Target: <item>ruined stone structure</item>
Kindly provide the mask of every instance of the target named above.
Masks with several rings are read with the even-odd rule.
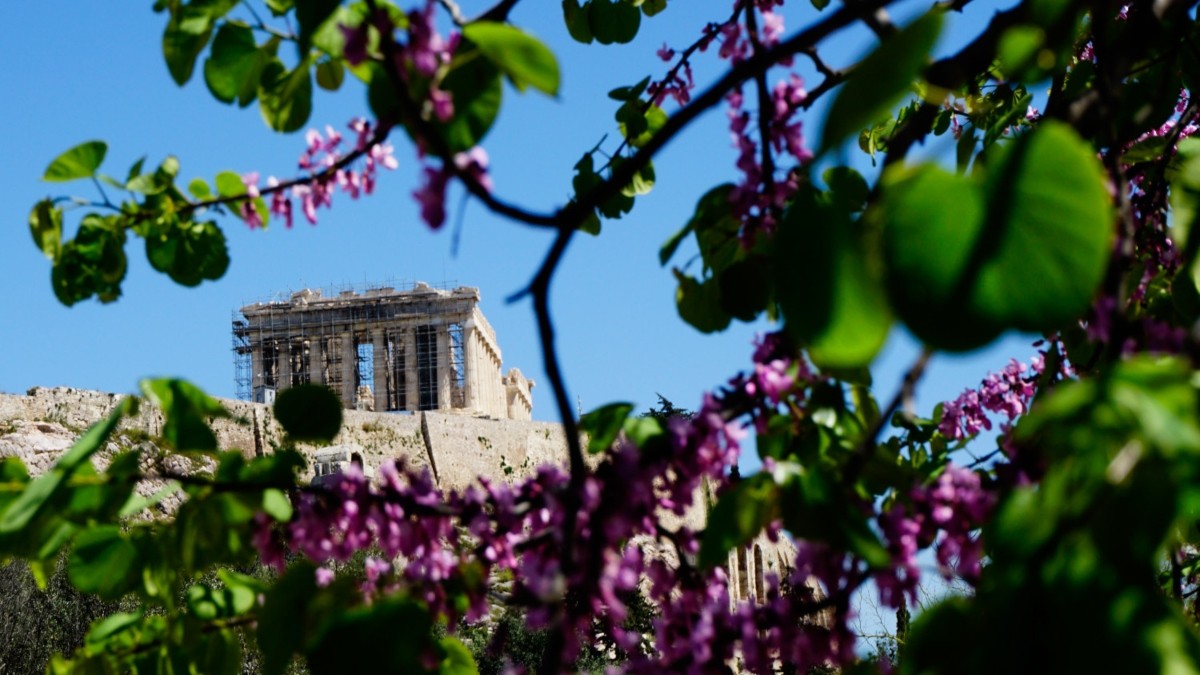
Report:
[[[246,305],[234,316],[233,333],[238,398],[271,404],[277,391],[301,384],[324,384],[337,393],[345,408],[380,412],[403,411],[459,412],[500,419],[531,420],[533,383],[514,368],[503,374],[501,353],[493,330],[479,308],[480,290],[465,286],[443,291],[418,281],[411,289],[399,291],[390,287],[371,288],[363,292],[344,291],[328,298],[318,290],[306,289],[292,294],[289,300]]]

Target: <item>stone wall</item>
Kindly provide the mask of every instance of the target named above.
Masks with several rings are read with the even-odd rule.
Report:
[[[491,419],[443,412],[385,413],[345,410],[342,428],[332,444],[359,446],[366,464],[372,467],[403,457],[412,466],[429,468],[443,489],[462,489],[478,475],[513,481],[545,463],[566,464],[566,441],[560,425],[542,422]],[[88,427],[108,415],[123,396],[75,389],[34,387],[25,395],[0,394],[0,456],[20,456],[35,474],[45,470]],[[283,434],[268,405],[221,399],[233,418],[211,421],[221,449],[239,449],[249,457],[272,452],[282,444]],[[121,432],[134,439],[158,436],[163,425],[162,413],[152,406],[142,405],[138,415],[123,422]],[[320,448],[302,443],[299,447],[310,459]]]

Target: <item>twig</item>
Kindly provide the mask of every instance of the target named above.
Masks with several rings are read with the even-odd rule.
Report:
[[[468,21],[462,12],[458,4],[453,0],[439,0],[439,2],[442,6],[450,15],[452,20],[456,25],[461,27],[466,25]]]

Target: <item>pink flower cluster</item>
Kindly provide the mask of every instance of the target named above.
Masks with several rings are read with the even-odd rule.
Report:
[[[957,576],[971,583],[977,582],[981,569],[981,543],[975,534],[990,514],[996,502],[995,494],[984,488],[979,473],[950,463],[932,484],[917,486],[910,493],[908,502],[898,501],[876,518],[892,554],[892,567],[875,574],[881,601],[891,607],[900,607],[902,596],[907,595],[910,602],[916,603],[920,572],[916,558],[918,551],[937,543],[936,556],[943,576],[948,579]]]
[[[270,195],[269,212],[283,218],[288,229],[293,226],[293,198],[299,199],[301,212],[311,225],[317,223],[317,208],[331,208],[334,189],[339,188],[353,199],[373,193],[379,167],[394,171],[398,166],[391,144],[386,142],[371,143],[373,129],[370,121],[357,117],[347,125],[357,135],[353,151],[360,153],[361,164],[356,168],[354,163],[344,164],[343,136],[336,130],[327,124],[325,136],[313,128],[306,133],[306,148],[298,162],[298,168],[309,173],[308,179],[295,180],[284,186],[274,175],[267,178],[267,188]],[[241,176],[246,189],[247,200],[238,203],[239,215],[252,228],[264,225],[254,203],[261,195],[258,171]]]
[[[751,114],[743,110],[744,100],[741,90],[733,90],[726,97],[732,140],[738,151],[737,166],[743,177],[730,195],[734,213],[748,225],[742,233],[745,238],[761,228],[769,232],[775,225],[772,212],[783,208],[798,187],[791,177],[781,180],[766,175],[759,151],[759,145],[751,135],[751,129],[758,129],[759,125],[752,124]],[[766,125],[768,137],[759,141],[769,144],[776,154],[785,152],[800,164],[813,160],[813,155],[805,145],[801,122],[794,119],[808,95],[800,77],[793,73],[787,79],[776,84],[771,93],[771,106],[769,110],[759,110],[759,115],[769,115]]]
[[[427,164],[423,170],[423,182],[420,188],[413,192],[413,196],[420,205],[422,218],[431,229],[437,230],[444,224],[446,191],[450,179],[455,173],[449,166],[434,167]],[[489,160],[486,150],[477,146],[468,151],[456,154],[453,160],[453,168],[469,177],[489,193],[492,189],[492,181],[487,171]]]
[[[396,45],[393,64],[398,74],[407,81],[417,78],[428,81],[427,103],[438,120],[445,122],[453,116],[454,109],[451,94],[439,88],[437,75],[441,68],[448,65],[461,38],[457,31],[444,38],[437,30],[434,16],[437,4],[434,0],[428,0],[422,8],[413,10],[408,13],[407,41]],[[395,33],[395,26],[386,12],[380,10],[375,16],[355,26],[338,25],[345,39],[343,54],[349,65],[357,65],[369,59],[369,29],[373,27],[383,36],[390,38]]]
[[[480,619],[487,610],[486,580],[472,581],[461,571],[474,562],[486,572],[514,571],[513,602],[525,607],[529,624],[560,629],[568,659],[578,651],[577,637],[600,626],[619,645],[635,645],[643,639],[620,626],[627,613],[621,599],[650,570],[640,548],[625,545],[636,537],[659,538],[658,515],[667,510],[682,515],[692,504],[705,479],[720,486],[737,458],[742,433],[724,399],[709,395],[695,418],[670,423],[669,442],[657,452],[646,452],[621,439],[604,462],[584,480],[570,549],[563,534],[566,493],[572,481],[560,468],[545,466],[533,477],[513,485],[485,480],[461,493],[436,490],[429,476],[389,463],[380,468],[382,482],[373,485],[352,467],[331,485],[310,488],[297,499],[292,520],[278,527],[262,515],[254,541],[264,562],[281,566],[290,548],[321,564],[346,560],[357,551],[377,546],[386,559],[371,563],[367,591],[404,589],[453,621],[460,617],[444,591],[448,587],[465,588],[470,601],[466,619]],[[699,548],[694,534],[684,529],[672,535],[691,554]],[[671,585],[676,571],[656,569],[660,583]],[[319,581],[329,582],[329,568],[322,568]],[[577,601],[564,602],[568,590]]]
[[[1002,428],[1006,428],[1018,417],[1028,410],[1036,390],[1036,382],[1043,370],[1044,358],[1040,355],[1033,357],[1029,366],[1014,359],[1000,372],[989,374],[978,390],[966,389],[956,400],[943,403],[943,413],[937,429],[946,437],[957,441],[972,437],[984,430],[992,430],[992,422],[987,413],[995,413],[1005,417]]]
[[[513,572],[510,602],[525,609],[529,626],[553,629],[562,638],[564,663],[579,653],[579,640],[604,637],[630,655],[624,667],[629,673],[720,672],[737,656],[749,672],[774,673],[782,662],[800,670],[853,662],[855,638],[849,627],[851,596],[874,574],[884,602],[895,605],[902,593],[914,594],[919,576],[914,556],[935,542],[942,571],[973,579],[979,574],[980,544],[972,535],[993,508],[993,499],[976,473],[951,464],[929,485],[919,486],[877,518],[895,562],[890,570],[873,571],[861,560],[821,544],[801,542],[793,573],[783,581],[768,573],[757,603],[731,603],[728,579],[721,567],[701,571],[693,562],[701,544],[696,533],[683,526],[671,532],[660,525],[663,512],[685,514],[707,483],[719,489],[727,484],[746,432],[739,419],[772,417],[783,400],[795,401],[817,377],[780,332],[757,339],[753,373],[735,376],[725,388],[706,396],[692,419],[675,418],[667,423],[667,442],[640,448],[621,437],[571,500],[571,478],[559,468],[545,465],[533,476],[512,484],[484,479],[462,492],[437,490],[428,473],[409,470],[400,461],[380,467],[381,482],[372,484],[353,466],[330,484],[305,490],[296,500],[292,520],[278,525],[260,513],[254,541],[264,562],[281,566],[289,549],[318,562],[318,584],[332,581],[331,561],[345,561],[358,550],[375,547],[384,555],[367,561],[364,594],[406,591],[455,624],[458,619],[476,620],[488,613],[489,583],[500,571]],[[623,627],[628,612],[623,600],[645,579],[659,612],[653,626],[655,649],[643,651],[644,634]],[[564,534],[566,505],[577,504],[571,537]],[[466,605],[447,596],[446,588],[463,589]],[[779,537],[779,522],[767,527],[768,536]]]

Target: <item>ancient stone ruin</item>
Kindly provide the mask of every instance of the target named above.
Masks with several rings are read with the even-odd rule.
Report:
[[[318,482],[355,462],[370,476],[384,463],[400,460],[418,470],[428,470],[436,485],[445,490],[464,490],[481,476],[506,482],[520,481],[545,463],[566,465],[566,439],[562,425],[531,420],[531,383],[514,368],[503,374],[495,333],[479,309],[480,291],[466,286],[442,291],[419,282],[405,292],[386,287],[326,294],[310,289],[291,294],[290,300],[246,305],[235,314],[233,334],[239,401],[221,400],[231,417],[210,420],[220,448],[238,450],[250,457],[272,453],[286,441],[271,407],[276,391],[307,383],[324,384],[338,394],[346,409],[342,428],[329,446],[298,444],[309,463],[303,479]],[[19,456],[34,475],[44,474],[89,426],[109,415],[122,396],[60,387],[35,387],[23,395],[0,394],[0,457]],[[768,574],[786,578],[795,550],[785,538],[774,541],[764,535],[730,552],[727,566],[731,601],[763,602]],[[158,439],[165,423],[160,411],[145,404],[137,414],[122,421],[117,433],[92,461],[101,470],[118,452],[139,448],[147,465],[163,452]],[[664,528],[703,528],[715,496],[707,485],[684,516],[662,513]],[[649,539],[635,542],[645,553],[678,564],[673,550]],[[179,496],[156,507],[165,516],[177,507]],[[153,494],[161,484],[138,484],[139,493]]]
[[[380,412],[401,411],[457,411],[500,419],[531,420],[533,383],[514,368],[502,374],[502,358],[495,334],[479,307],[480,289],[460,286],[451,290],[437,289],[418,281],[411,289],[399,291],[392,287],[369,288],[360,294],[350,289],[328,297],[319,290],[306,289],[291,294],[290,300],[251,304],[241,308],[232,322],[238,399],[271,404],[277,391],[301,384],[324,384],[337,393],[345,408]]]

